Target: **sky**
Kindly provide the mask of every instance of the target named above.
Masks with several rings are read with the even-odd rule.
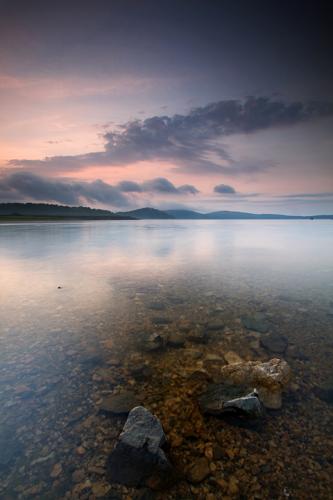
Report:
[[[72,1],[0,0],[0,202],[45,202],[106,208],[115,211],[150,206],[162,209],[186,208],[205,212],[225,210],[291,214],[333,214],[333,37],[332,33],[333,7],[329,2],[288,1],[119,0]]]

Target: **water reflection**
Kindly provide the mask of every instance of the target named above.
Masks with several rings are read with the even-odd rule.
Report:
[[[333,234],[331,221],[129,221],[46,223],[0,225],[0,403],[3,409],[0,418],[0,496],[55,498],[80,498],[78,484],[86,495],[92,495],[93,485],[109,492],[103,469],[107,457],[123,424],[122,418],[111,421],[97,411],[104,395],[130,387],[147,407],[159,415],[173,444],[170,452],[175,461],[202,453],[221,431],[221,424],[213,420],[203,420],[191,396],[204,381],[190,378],[188,374],[198,371],[215,381],[220,369],[215,362],[231,352],[246,360],[266,360],[276,355],[260,345],[260,333],[247,331],[242,324],[242,316],[259,313],[290,344],[284,354],[295,374],[295,386],[282,413],[268,421],[260,436],[255,432],[245,436],[232,427],[223,428],[229,441],[223,443],[235,458],[242,448],[242,461],[215,459],[212,476],[218,483],[210,481],[191,493],[196,497],[209,494],[215,495],[229,477],[236,477],[242,494],[249,498],[279,498],[281,490],[271,489],[271,471],[288,456],[290,461],[276,473],[276,483],[290,489],[293,473],[299,486],[294,486],[294,498],[303,498],[307,490],[313,498],[327,498],[329,489],[327,471],[329,465],[326,429],[320,424],[329,419],[331,408],[313,395],[313,387],[330,376],[333,339],[332,323],[333,311]],[[156,333],[173,336],[173,347],[160,352],[142,350]],[[306,465],[297,465],[296,457],[303,454],[315,461],[321,456],[320,465],[314,466],[313,476],[305,474]],[[181,483],[172,493],[172,498],[188,498],[188,485]],[[277,440],[277,434],[285,440],[282,447],[270,449],[267,443]],[[210,321],[213,325],[208,338],[199,335]],[[112,485],[112,493],[124,499],[124,491]],[[193,327],[196,331],[184,339],[179,333]],[[254,471],[259,460],[265,468],[247,475],[246,470]],[[80,470],[84,473],[81,480],[73,479],[72,474]],[[298,437],[307,431],[307,445]],[[224,494],[237,498],[226,488]],[[223,333],[215,326],[223,323]],[[65,471],[57,476],[51,471]],[[264,493],[259,496],[258,483]],[[191,418],[185,413],[193,410]]]

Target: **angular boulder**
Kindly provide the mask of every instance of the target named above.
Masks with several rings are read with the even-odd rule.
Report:
[[[142,405],[132,409],[128,416],[122,432],[115,447],[109,457],[107,467],[107,474],[109,481],[123,484],[129,486],[139,486],[155,484],[158,488],[167,484],[172,474],[172,467],[161,447],[165,444],[166,440],[162,426],[159,420],[146,409]]]
[[[282,405],[282,391],[286,390],[289,384],[291,376],[291,371],[287,362],[278,358],[274,358],[267,362],[247,361],[249,362],[231,364],[221,368],[221,373],[225,383],[235,385],[244,385],[257,388],[260,399],[266,408],[273,409],[279,409]]]

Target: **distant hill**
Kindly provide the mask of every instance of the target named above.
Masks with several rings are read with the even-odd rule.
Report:
[[[97,209],[82,206],[76,207],[42,203],[0,203],[0,220],[11,220],[44,219],[101,219],[108,220],[163,219],[170,219],[187,220],[191,219],[202,220],[263,220],[321,219],[333,219],[333,215],[298,216],[275,214],[256,214],[245,212],[223,211],[218,211],[205,214],[198,212],[184,209],[163,211],[149,207],[123,212],[119,212],[115,213],[107,210]]]
[[[170,214],[176,219],[192,219],[227,220],[231,219],[240,220],[282,220],[289,219],[287,220],[298,219],[333,219],[333,215],[300,216],[287,215],[277,214],[257,214],[245,212],[224,211],[220,211],[212,212],[205,214],[199,212],[188,210],[183,209],[181,210],[169,210],[166,212]]]
[[[138,219],[174,219],[174,217],[170,213],[153,208],[148,207],[144,207],[144,208],[134,210],[126,212],[118,212],[119,215],[132,217]]]
[[[2,217],[19,219],[30,218],[52,218],[97,219],[106,219],[111,220],[128,219],[129,217],[124,217],[107,210],[95,209],[80,206],[78,207],[72,207],[52,204],[36,203],[0,203],[0,218]]]
[[[326,215],[304,216],[293,215],[273,214],[256,214],[244,212],[222,211],[218,211],[216,212],[212,212],[205,215],[205,219],[236,219],[241,220],[245,219],[252,220],[283,220],[317,219],[332,219],[333,215]]]
[[[202,219],[206,218],[205,214],[190,210],[182,209],[176,210],[178,209],[174,209],[172,210],[167,210],[167,213],[173,216],[174,218],[179,219]]]
[[[205,215],[205,218],[212,219],[299,219],[304,217],[298,216],[292,216],[277,214],[256,214],[244,212],[222,211],[218,211],[216,212],[212,212]]]

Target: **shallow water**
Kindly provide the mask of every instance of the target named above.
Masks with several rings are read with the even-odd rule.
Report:
[[[182,477],[169,490],[156,493],[158,498],[332,498],[332,406],[316,387],[332,379],[333,329],[333,226],[331,221],[94,221],[90,222],[3,224],[0,228],[0,498],[135,498],[147,493],[106,482],[105,463],[126,418],[106,415],[99,411],[103,396],[130,389],[140,402],[160,418],[169,440],[168,455]],[[262,345],[261,334],[246,329],[240,318],[260,312],[271,329],[288,340],[288,348],[277,356],[288,361],[293,373],[292,385],[284,396],[282,410],[269,413],[261,426],[250,427],[200,414],[195,400],[208,382],[216,381],[226,353],[232,351],[245,360],[268,360],[278,355]],[[205,328],[210,321],[221,321],[223,328],[210,331],[204,342],[196,342],[189,334],[180,348],[169,345],[153,352],[143,347],[148,336],[156,332],[171,336],[185,324],[192,328]],[[193,458],[206,456],[211,474],[198,483],[189,482],[186,471]],[[207,380],[193,378],[193,371],[204,373]],[[212,354],[219,356],[221,361],[213,361]]]

